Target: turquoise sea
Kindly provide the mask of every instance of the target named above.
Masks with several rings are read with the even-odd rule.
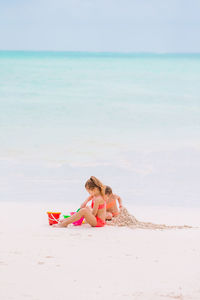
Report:
[[[122,196],[125,202],[145,205],[149,204],[194,206],[199,205],[200,151],[200,54],[131,54],[103,53],[0,51],[0,199],[10,201],[47,201],[81,201],[87,196],[84,187],[85,180],[91,175],[96,175],[106,184],[111,185],[114,191]]]

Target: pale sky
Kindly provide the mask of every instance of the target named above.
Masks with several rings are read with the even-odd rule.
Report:
[[[43,50],[66,51],[100,51],[125,52],[200,52],[200,0],[97,0],[0,0],[0,50]]]

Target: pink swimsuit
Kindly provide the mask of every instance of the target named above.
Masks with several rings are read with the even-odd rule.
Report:
[[[96,227],[103,227],[106,223],[106,222],[102,220],[102,219],[97,216],[96,217],[97,223]],[[99,209],[103,209],[105,207],[106,203],[102,204],[100,204],[98,208]],[[91,208],[92,207],[93,209],[94,205],[94,201],[92,200]]]

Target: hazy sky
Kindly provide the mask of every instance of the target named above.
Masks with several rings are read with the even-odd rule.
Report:
[[[200,0],[87,0],[0,0],[0,50],[54,50],[97,51],[140,52],[140,51],[159,52],[200,52]]]

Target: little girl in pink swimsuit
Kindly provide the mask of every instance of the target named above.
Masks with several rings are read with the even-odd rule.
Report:
[[[84,217],[87,223],[91,225],[93,227],[102,227],[105,225],[106,211],[105,191],[105,187],[96,177],[92,176],[91,176],[89,180],[85,183],[85,187],[88,192],[90,195],[89,199],[92,200],[92,205],[90,210],[86,205],[86,201],[82,205],[80,210],[76,213],[70,217],[61,221],[60,223],[54,226],[55,227],[66,227],[70,224],[77,221],[81,218]]]

